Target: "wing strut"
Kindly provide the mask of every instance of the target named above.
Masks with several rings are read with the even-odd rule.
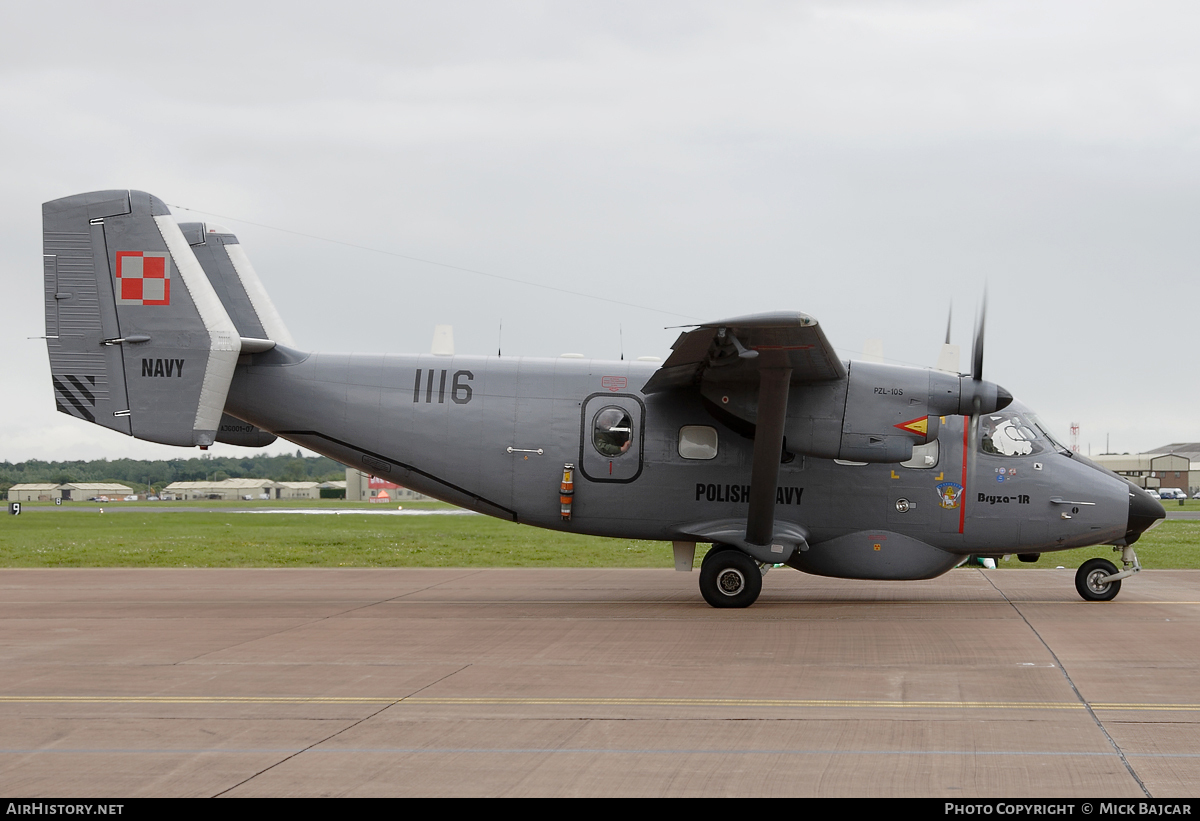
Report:
[[[774,517],[789,390],[792,371],[790,367],[760,367],[759,372],[760,379],[746,535],[746,541],[753,545],[770,545],[774,535]]]

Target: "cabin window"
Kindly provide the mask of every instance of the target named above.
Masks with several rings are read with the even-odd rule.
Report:
[[[936,439],[926,444],[914,446],[912,458],[901,463],[903,467],[915,469],[931,469],[937,466],[939,457],[939,448],[938,443]]]
[[[628,452],[633,440],[633,424],[629,413],[621,407],[607,406],[599,411],[594,418],[593,427],[593,444],[597,451],[608,458],[618,457]]]
[[[692,460],[709,460],[715,458],[718,452],[718,437],[716,429],[709,426],[693,426],[680,427],[678,442],[678,452],[681,458]]]

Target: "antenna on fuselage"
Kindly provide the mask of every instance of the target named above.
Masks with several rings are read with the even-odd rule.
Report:
[[[951,301],[948,317],[945,340],[935,366],[935,370],[955,375],[960,375],[960,363],[961,357],[960,346],[951,344],[952,306]]]
[[[864,340],[863,347],[863,360],[872,363],[884,364],[884,354],[883,356],[884,344],[882,338],[873,338]]]
[[[442,356],[453,356],[455,351],[453,333],[453,327],[450,325],[436,325],[431,345],[431,354]]]

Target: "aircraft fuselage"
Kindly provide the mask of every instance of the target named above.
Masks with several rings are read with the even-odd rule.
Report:
[[[593,360],[417,355],[306,354],[282,348],[242,359],[231,386],[225,411],[263,429],[390,481],[483,513],[556,530],[646,540],[696,540],[691,523],[746,517],[754,441],[714,418],[697,391],[677,391],[644,395],[639,391],[658,364]],[[1115,541],[1125,535],[1129,513],[1129,486],[1124,480],[1044,443],[1031,453],[1003,455],[972,448],[968,416],[943,416],[936,441],[905,464],[864,464],[785,454],[776,490],[776,523],[801,528],[808,542],[787,564],[812,573],[861,578],[925,578],[945,572],[968,554],[1037,553]],[[607,455],[594,445],[594,418],[607,407],[625,412],[633,430],[627,451]],[[685,458],[684,428],[715,430],[715,453],[702,449],[701,458]],[[570,519],[562,518],[558,491],[565,464],[575,465],[575,495]]]

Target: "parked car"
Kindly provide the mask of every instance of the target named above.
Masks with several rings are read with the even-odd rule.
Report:
[[[1159,488],[1159,498],[1172,500],[1187,499],[1186,493],[1182,490],[1178,488]]]
[[[1147,493],[1149,493],[1153,498],[1157,499],[1161,498],[1157,489],[1151,488],[1146,488]]]

